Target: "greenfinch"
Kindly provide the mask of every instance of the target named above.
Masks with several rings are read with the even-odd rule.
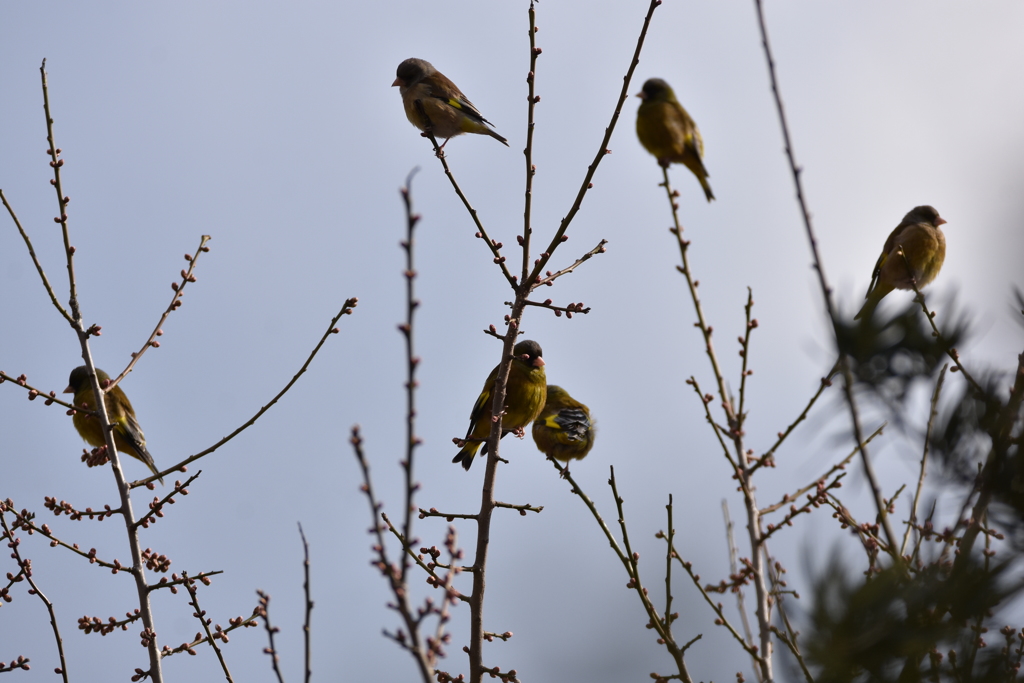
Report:
[[[454,83],[438,71],[427,61],[411,57],[400,63],[397,69],[397,76],[391,87],[399,86],[406,115],[409,121],[420,130],[432,132],[436,137],[446,139],[441,148],[453,137],[465,133],[488,135],[508,146],[507,139],[495,132],[490,124]],[[423,107],[421,112],[417,107],[417,101]]]
[[[545,404],[547,384],[541,347],[536,341],[526,340],[515,345],[507,382],[504,411],[502,418],[502,437],[511,432],[521,430],[535,420]],[[464,469],[469,470],[478,450],[483,446],[482,455],[487,455],[486,439],[490,436],[492,421],[492,394],[498,371],[496,366],[489,375],[471,413],[470,425],[465,438],[466,444],[453,460],[453,464],[461,462]]]
[[[145,446],[145,436],[138,422],[132,405],[120,386],[116,386],[104,393],[104,401],[109,420],[113,427],[114,441],[118,451],[129,455],[143,462],[153,474],[159,474],[153,458]],[[87,366],[79,366],[72,371],[69,378],[69,385],[63,393],[74,393],[73,404],[88,411],[94,403],[94,395]],[[76,411],[73,417],[73,424],[80,435],[90,446],[97,447],[105,445],[105,438],[99,420],[94,416],[81,411]],[[101,385],[110,379],[107,373],[97,368],[96,373]]]
[[[702,159],[704,151],[702,138],[696,124],[678,101],[671,87],[663,79],[653,78],[645,82],[641,91],[637,95],[642,101],[638,109],[636,127],[638,138],[646,150],[657,158],[660,165],[667,168],[671,163],[681,163],[694,173],[702,187],[709,203],[715,198],[707,180],[708,174]]]
[[[920,289],[931,282],[938,274],[944,261],[946,247],[944,234],[939,227],[946,222],[932,206],[924,205],[916,207],[906,214],[900,223],[890,234],[875,265],[865,303],[854,319],[859,319],[866,315],[870,317],[880,300],[894,289],[912,290],[912,279]],[[901,246],[906,259],[898,253]]]
[[[582,459],[589,453],[594,443],[595,429],[588,407],[574,399],[563,388],[553,385],[548,385],[545,405],[533,425],[532,432],[534,440],[539,450],[550,457],[566,463],[573,459]]]

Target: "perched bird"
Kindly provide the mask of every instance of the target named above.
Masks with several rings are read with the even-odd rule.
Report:
[[[505,413],[502,417],[502,437],[511,432],[521,430],[535,420],[544,406],[547,386],[541,347],[536,341],[525,340],[515,345],[506,388]],[[483,446],[482,454],[486,456],[487,448],[485,441],[490,435],[492,423],[492,394],[498,371],[496,366],[489,375],[471,413],[470,424],[466,437],[466,444],[453,460],[469,470],[478,450]]]
[[[104,393],[104,401],[109,420],[113,427],[114,441],[118,451],[129,455],[145,463],[153,474],[159,474],[153,458],[145,446],[145,437],[136,417],[135,412],[128,398],[119,385]],[[89,381],[87,366],[79,366],[72,371],[69,378],[69,385],[63,393],[74,393],[73,404],[88,411],[95,405],[92,385]],[[81,411],[76,411],[73,417],[73,424],[80,435],[90,446],[97,447],[105,444],[105,438],[99,420],[94,416]],[[97,368],[95,373],[101,384],[110,379],[107,373]]]
[[[938,274],[944,261],[946,247],[944,234],[939,227],[946,222],[932,206],[924,205],[916,207],[906,214],[889,236],[875,265],[872,275],[872,281],[866,296],[867,301],[855,317],[859,319],[866,315],[870,317],[880,300],[894,289],[912,290],[911,280],[915,281],[919,289],[931,282]],[[897,252],[901,246],[906,259]]]
[[[436,137],[446,139],[441,148],[453,137],[465,133],[489,135],[507,146],[507,140],[492,129],[491,125],[454,83],[438,71],[427,61],[411,57],[400,63],[397,69],[397,76],[391,87],[399,86],[406,115],[409,121],[420,130],[432,132]],[[417,107],[417,101],[422,105],[422,112]]]
[[[660,165],[667,168],[671,163],[681,163],[694,173],[702,187],[709,202],[715,198],[707,181],[708,173],[703,162],[703,141],[695,122],[677,100],[671,87],[663,79],[653,78],[645,82],[641,92],[635,95],[643,100],[638,109],[636,126],[638,138],[646,150],[657,158]]]
[[[562,387],[548,384],[546,402],[540,414],[534,422],[532,430],[533,438],[539,450],[550,457],[566,463],[573,459],[582,459],[589,453],[593,445],[595,436],[595,425],[591,419],[588,407],[572,398]]]

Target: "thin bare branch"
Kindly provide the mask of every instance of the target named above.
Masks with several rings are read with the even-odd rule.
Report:
[[[297,381],[305,372],[329,336],[340,332],[335,326],[342,316],[350,314],[357,304],[358,299],[354,297],[345,301],[342,308],[337,315],[333,318],[326,331],[298,371],[278,394],[276,395],[251,418],[227,436],[208,448],[187,458],[163,471],[155,475],[130,483],[132,488],[143,486],[164,476],[168,476],[177,471],[184,471],[185,466],[215,451],[253,424],[290,390]]]
[[[176,282],[172,283],[174,294],[170,303],[161,316],[153,331],[139,351],[132,353],[132,359],[123,371],[109,383],[107,390],[111,389],[133,370],[134,366],[149,347],[160,347],[160,342],[156,339],[163,334],[162,328],[170,313],[181,306],[181,299],[185,286],[190,282],[195,282],[196,278],[194,274],[196,263],[201,253],[208,252],[209,248],[206,244],[212,237],[208,235],[203,235],[194,257],[186,253],[185,259],[189,264],[188,268],[181,271],[182,280],[180,284]]]

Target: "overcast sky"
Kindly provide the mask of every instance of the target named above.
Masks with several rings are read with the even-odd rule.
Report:
[[[304,524],[312,555],[314,676],[322,680],[413,680],[414,663],[380,632],[397,626],[385,584],[370,564],[369,514],[347,437],[352,424],[361,424],[378,492],[390,512],[400,511],[402,423],[403,211],[397,190],[412,168],[419,228],[417,350],[421,354],[419,504],[455,512],[476,511],[483,466],[465,472],[450,463],[474,400],[501,350],[482,330],[502,321],[511,294],[426,142],[406,120],[394,80],[397,63],[412,56],[428,59],[466,93],[511,145],[480,136],[456,137],[446,149],[453,172],[512,263],[522,222],[528,45],[527,2],[183,2],[5,3],[0,9],[0,181],[64,301],[67,285],[46,145],[38,67],[46,57],[84,317],[104,330],[91,346],[98,366],[118,373],[147,336],[172,295],[170,285],[204,233],[214,238],[161,342],[125,381],[157,463],[164,467],[212,444],[244,422],[292,377],[347,296],[361,299],[293,390],[255,426],[198,465],[204,474],[142,541],[173,560],[173,571],[225,570],[199,597],[215,623],[252,611],[258,588],[270,592],[284,669],[293,682],[301,674],[301,548],[295,523]],[[975,320],[975,335],[959,349],[968,366],[1010,368],[1023,346],[1010,306],[1012,285],[1024,286],[1024,88],[1024,4],[935,1],[828,3],[800,0],[766,7],[781,84],[828,277],[845,312],[859,306],[881,245],[903,214],[917,204],[932,203],[948,221],[946,266],[927,292],[943,323],[952,298]],[[543,346],[549,378],[589,405],[600,426],[595,449],[572,472],[613,523],[607,468],[614,465],[647,585],[662,595],[664,505],[673,493],[679,546],[708,582],[728,574],[720,501],[727,498],[740,525],[742,502],[686,378],[714,384],[678,263],[658,166],[635,139],[636,99],[630,97],[587,199],[551,265],[563,267],[605,238],[609,250],[543,293],[561,304],[582,301],[593,310],[570,321],[531,307],[522,328]],[[801,410],[832,361],[831,339],[782,148],[751,1],[669,2],[657,9],[631,92],[652,76],[667,79],[702,130],[715,202],[709,205],[689,171],[673,167],[694,270],[731,388],[737,389],[746,287],[753,288],[758,322],[750,357],[748,445],[760,454]],[[591,517],[531,442],[505,440],[497,498],[545,506],[541,515],[498,514],[492,532],[486,629],[516,633],[511,642],[486,645],[486,663],[519,670],[521,680],[645,681],[650,671],[671,672],[621,568]],[[648,5],[642,1],[545,2],[539,10],[534,244],[546,244],[571,203],[609,120]],[[96,508],[116,499],[111,473],[80,464],[81,443],[63,409],[26,401],[22,389],[0,386],[3,465],[0,496],[39,513],[62,537],[126,562],[123,525],[46,519],[43,496]],[[41,587],[54,600],[76,680],[124,680],[147,661],[135,632],[84,636],[74,628],[79,616],[120,617],[134,605],[132,582],[22,535]],[[2,215],[0,232],[0,369],[58,392],[81,360],[77,339],[52,308],[14,226]],[[812,480],[851,447],[837,392],[830,394],[757,484],[762,505]],[[679,642],[704,634],[687,657],[694,678],[724,680],[750,668],[690,585],[676,584]],[[34,668],[18,680],[51,680],[56,658],[42,605],[19,589],[0,612],[0,660],[29,655]],[[859,572],[857,545],[822,510],[772,547],[798,583],[831,552],[847,552]],[[874,452],[887,494],[915,476],[919,439],[890,429]],[[236,680],[271,681],[263,629],[235,633],[225,652]],[[199,629],[182,594],[153,598],[161,644],[178,645]],[[166,661],[168,680],[214,680],[220,675],[211,651]],[[445,670],[465,673],[469,609],[458,607]],[[445,523],[427,519],[416,526],[424,545],[442,544]],[[844,494],[864,502],[863,477],[853,467]],[[471,551],[474,529],[462,522],[459,542]],[[145,468],[130,460],[127,475],[140,479]],[[430,594],[417,575],[416,597]]]

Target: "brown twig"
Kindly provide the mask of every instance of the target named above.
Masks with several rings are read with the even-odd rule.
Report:
[[[605,245],[609,242],[605,239],[601,239],[598,245],[582,256],[569,266],[554,273],[547,271],[544,277],[538,279],[533,286],[533,290],[542,286],[551,286],[555,280],[570,273],[574,272],[577,267],[599,254],[604,254],[607,250]],[[561,241],[566,241],[566,237]]]
[[[185,466],[215,451],[253,424],[277,402],[297,381],[305,372],[329,336],[340,332],[335,326],[342,316],[350,314],[359,300],[355,297],[346,300],[338,314],[333,318],[326,331],[298,371],[278,394],[276,395],[250,419],[227,436],[208,448],[187,458],[163,471],[144,479],[130,483],[131,488],[143,486],[164,476],[168,476],[177,471],[184,471]]]
[[[930,405],[929,417],[926,428],[917,484],[911,507],[910,514],[900,551],[901,556],[905,556],[911,532],[917,522],[917,514],[919,501],[925,477],[932,428],[938,413],[937,406],[941,392],[948,364],[944,365],[937,378]]]
[[[55,668],[55,672],[61,674],[63,682],[68,683],[69,679],[67,669],[67,662],[63,646],[63,642],[53,605],[35,582],[32,575],[31,561],[22,558],[19,550],[20,540],[13,536],[12,529],[8,526],[5,514],[7,510],[6,502],[0,500],[0,523],[4,531],[4,536],[9,539],[7,545],[11,550],[11,555],[18,566],[21,574],[31,587],[30,593],[34,593],[42,601],[48,612],[60,662],[60,666]]]
[[[833,385],[827,377],[822,379],[816,392],[811,398],[800,414],[784,431],[777,434],[777,440],[763,455],[756,459],[754,463],[748,471],[751,475],[761,467],[772,463],[774,454],[786,439],[795,429],[800,423],[804,421],[812,408],[825,389]]]
[[[479,217],[477,210],[473,207],[457,182],[447,162],[446,157],[431,130],[432,126],[428,126],[423,135],[429,139],[434,147],[435,155],[442,165],[444,171],[457,195],[463,203],[477,229],[475,236],[483,240],[492,254],[494,263],[499,266],[502,273],[511,287],[516,288],[518,283],[516,277],[512,275],[505,263],[506,258],[499,252],[503,245],[490,237]],[[415,103],[417,110],[425,120],[429,123],[429,119],[421,103],[418,99]]]
[[[624,103],[628,95],[629,88],[634,71],[639,62],[639,58],[654,11],[661,4],[662,0],[651,0],[636,46],[630,65],[623,79],[623,86],[598,151],[588,168],[574,202],[560,224],[548,247],[536,261],[530,275],[524,282],[538,281],[539,275],[545,268],[556,247],[561,243],[568,227],[580,209],[584,198],[588,190],[593,187],[592,181],[603,158],[611,152],[609,144]]]
[[[55,403],[69,409],[93,415],[92,411],[83,410],[72,403],[64,401],[56,397],[56,392],[52,390],[48,392],[34,387],[27,383],[27,377],[24,373],[16,378],[0,370],[0,383],[7,381],[22,387],[28,391],[28,400],[34,400],[41,396],[45,396],[44,405],[50,405]]]
[[[53,289],[37,256],[31,241],[10,204],[4,194],[2,189],[0,189],[0,199],[3,203],[22,237],[44,286],[54,306],[58,311],[68,322],[73,324],[71,316],[59,302]]]
[[[829,320],[837,320],[832,299],[832,290],[828,284],[803,189],[801,178],[802,169],[797,165],[775,68],[775,64],[770,47],[764,15],[762,0],[754,0],[762,43],[769,73],[770,83],[784,141],[785,152],[793,179],[798,203]],[[896,538],[888,519],[886,507],[867,451],[863,445],[864,441],[857,407],[852,392],[852,374],[845,358],[840,358],[840,366],[844,376],[844,394],[850,410],[854,440],[861,448],[861,459],[880,519],[888,540],[888,546],[894,553],[896,548]],[[900,562],[899,556],[894,556],[894,561]]]
[[[214,651],[227,681],[232,682],[234,681],[222,652],[216,641],[220,637],[210,630],[211,619],[206,618],[206,613],[199,605],[197,592],[194,583],[194,579],[189,578],[187,574],[183,572],[182,576],[183,580],[183,584],[190,597],[190,603],[194,609],[193,615],[199,620],[206,635],[205,641],[209,644]],[[218,630],[218,634],[222,632]]]
[[[688,257],[690,242],[682,237],[683,227],[679,218],[677,201],[678,193],[672,189],[667,166],[662,166],[664,187],[671,207],[673,226],[670,231],[676,238],[682,262],[677,268],[685,277],[698,320],[694,325],[700,330],[704,339],[705,348],[718,388],[721,408],[725,414],[728,427],[724,428],[714,422],[708,406],[713,399],[710,394],[701,394],[694,376],[686,381],[694,386],[705,405],[706,418],[713,426],[742,491],[747,521],[747,528],[751,551],[751,568],[755,593],[760,645],[757,662],[760,666],[759,680],[769,682],[774,681],[771,634],[769,629],[771,622],[771,607],[765,578],[764,561],[761,553],[763,532],[757,503],[751,479],[750,451],[745,448],[743,437],[742,420],[726,388],[724,376],[712,340],[713,328],[707,322],[698,292],[699,281],[694,278]],[[735,458],[729,452],[722,435],[727,435],[732,442]],[[744,339],[748,339],[752,328],[748,310],[748,322]],[[748,293],[748,306],[752,306],[752,297]]]
[[[350,440],[362,473],[363,481],[361,488],[369,503],[374,524],[370,531],[376,538],[375,550],[377,558],[374,564],[387,580],[396,602],[391,605],[394,610],[398,612],[405,625],[408,636],[390,636],[412,654],[418,666],[423,683],[429,683],[433,678],[434,667],[429,654],[422,646],[417,621],[409,604],[408,587],[400,565],[396,565],[390,561],[384,536],[382,524],[376,520],[382,507],[376,498],[373,490],[369,467],[362,446],[362,439],[358,426],[353,426]],[[403,549],[410,553],[409,545],[385,516],[388,527],[402,540]],[[407,562],[403,553],[402,565]]]
[[[181,299],[185,286],[190,282],[195,282],[196,278],[194,274],[196,263],[201,253],[208,252],[209,248],[206,244],[212,237],[208,235],[202,235],[199,246],[194,257],[188,254],[185,255],[185,259],[189,264],[188,268],[181,271],[182,280],[180,284],[176,282],[172,283],[174,294],[170,303],[161,316],[153,331],[139,351],[132,353],[131,360],[124,370],[110,382],[107,388],[108,391],[118,384],[128,374],[133,370],[134,366],[149,347],[159,347],[160,343],[156,338],[163,335],[162,327],[171,313],[181,306]]]
[[[262,651],[271,657],[272,667],[278,681],[278,683],[284,683],[284,679],[279,664],[279,657],[275,647],[274,638],[279,629],[272,626],[269,617],[269,608],[270,596],[262,591],[258,589],[259,603],[257,609],[259,612],[259,616],[263,619],[268,637],[269,646]]]
[[[844,470],[846,465],[858,454],[859,450],[856,446],[850,453],[819,477],[812,483],[805,486],[790,494],[785,494],[781,500],[777,503],[767,506],[761,510],[761,515],[763,516],[775,511],[790,503],[800,496],[817,487],[818,482],[828,478],[838,471]],[[882,433],[887,423],[883,423],[867,438],[866,443],[870,443],[873,439]]]
[[[304,577],[303,588],[305,600],[305,607],[303,627],[304,647],[304,683],[310,683],[311,679],[311,614],[314,604],[311,597],[309,546],[300,522],[298,527],[303,546],[303,567]]]
[[[529,22],[530,68],[527,76],[528,92],[527,97],[528,103],[526,145],[524,150],[525,166],[526,171],[524,197],[524,231],[519,241],[522,247],[522,269],[521,273],[522,281],[526,283],[529,273],[530,240],[533,230],[531,223],[532,215],[533,181],[536,172],[536,168],[533,162],[533,150],[535,123],[535,108],[540,99],[535,93],[535,80],[537,60],[542,51],[536,44],[536,34],[537,30],[534,2],[531,0],[528,12]]]

